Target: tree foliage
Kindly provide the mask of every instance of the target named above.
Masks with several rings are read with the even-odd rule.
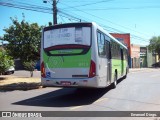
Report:
[[[15,58],[20,58],[23,62],[26,61],[33,61],[38,60],[40,56],[39,51],[40,53],[40,46],[41,32],[41,28],[37,23],[33,23],[31,24],[25,21],[24,17],[23,15],[23,19],[20,23],[17,18],[11,18],[12,22],[12,25],[9,26],[9,28],[5,28],[4,30],[6,33],[4,35],[4,40],[8,41],[10,43],[7,46],[7,52],[12,56]]]
[[[149,50],[154,52],[158,54],[160,60],[160,36],[157,37],[154,37],[150,39]]]
[[[12,66],[14,66],[14,62],[11,56],[7,55],[6,51],[2,49],[0,49],[0,76],[2,74],[8,69]]]
[[[27,69],[28,70],[32,73],[31,76],[33,76],[33,70],[35,69],[29,69],[32,67],[36,67],[34,66],[27,67],[30,66],[27,64],[32,63],[34,62],[32,61],[36,61],[40,59],[40,48],[41,32],[42,26],[40,26],[36,23],[34,23],[30,24],[30,23],[25,21],[25,18],[23,14],[23,18],[21,22],[19,22],[17,18],[11,18],[12,23],[9,27],[4,29],[5,33],[3,37],[4,40],[9,42],[9,43],[6,48],[9,55],[13,57],[15,59],[20,58],[23,63]]]
[[[26,69],[30,71],[31,78],[32,76],[33,78],[33,73],[35,65],[36,65],[36,61],[27,61],[23,63],[23,64],[25,68]]]

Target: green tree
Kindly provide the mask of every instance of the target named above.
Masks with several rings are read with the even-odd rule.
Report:
[[[16,59],[16,58],[20,58],[24,64],[26,62],[31,62],[36,61],[40,59],[40,49],[41,31],[42,27],[40,26],[36,23],[31,23],[31,24],[25,21],[25,17],[23,15],[23,19],[20,23],[16,17],[15,18],[11,18],[12,23],[9,27],[4,29],[5,33],[3,37],[3,39],[9,42],[6,49],[7,49],[8,54],[12,56],[12,57]]]
[[[30,71],[31,77],[33,77],[34,66],[36,65],[36,61],[27,61],[23,62],[24,67],[28,70]]]
[[[150,39],[150,43],[148,47],[149,47],[149,50],[154,52],[158,54],[159,58],[160,61],[160,36],[157,37],[153,37]]]
[[[14,62],[11,56],[7,55],[6,51],[2,49],[0,49],[0,75],[4,73],[7,69],[9,69],[10,66],[14,66]]]

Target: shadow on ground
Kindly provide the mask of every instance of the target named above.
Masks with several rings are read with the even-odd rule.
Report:
[[[52,107],[68,107],[72,106],[87,105],[92,103],[101,97],[111,89],[84,89],[68,88],[65,88],[61,89],[51,92],[38,96],[29,99],[23,100],[12,104],[20,105],[35,106]]]
[[[105,94],[111,90],[112,89],[111,87],[107,87],[107,88],[96,89],[74,88],[64,88],[60,89],[44,94],[31,98],[23,100],[18,102],[13,103],[11,104],[18,105],[35,106],[52,107],[67,107],[74,106],[87,105],[91,104],[100,98]],[[122,81],[120,79],[118,83]]]

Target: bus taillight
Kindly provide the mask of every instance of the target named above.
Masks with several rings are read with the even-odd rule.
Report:
[[[46,77],[45,73],[45,69],[44,62],[42,62],[41,65],[41,75],[44,79]]]
[[[95,62],[91,60],[90,69],[89,74],[89,78],[91,78],[95,76],[96,74],[96,66]]]

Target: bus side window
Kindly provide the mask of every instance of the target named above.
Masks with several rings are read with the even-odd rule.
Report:
[[[106,40],[106,57],[107,59],[111,59],[111,53],[110,46],[110,42]]]
[[[110,36],[109,38],[106,34],[105,36],[105,41],[106,45],[105,43],[106,47],[106,57],[107,59],[111,59],[111,49]]]
[[[98,32],[97,36],[98,44],[98,46],[101,42],[101,34]]]
[[[112,59],[115,59],[115,45],[113,40],[111,40],[111,53]]]
[[[97,38],[98,42],[98,52],[100,57],[106,57],[106,52],[105,39],[103,34],[99,32],[98,32],[97,36],[98,34]]]

